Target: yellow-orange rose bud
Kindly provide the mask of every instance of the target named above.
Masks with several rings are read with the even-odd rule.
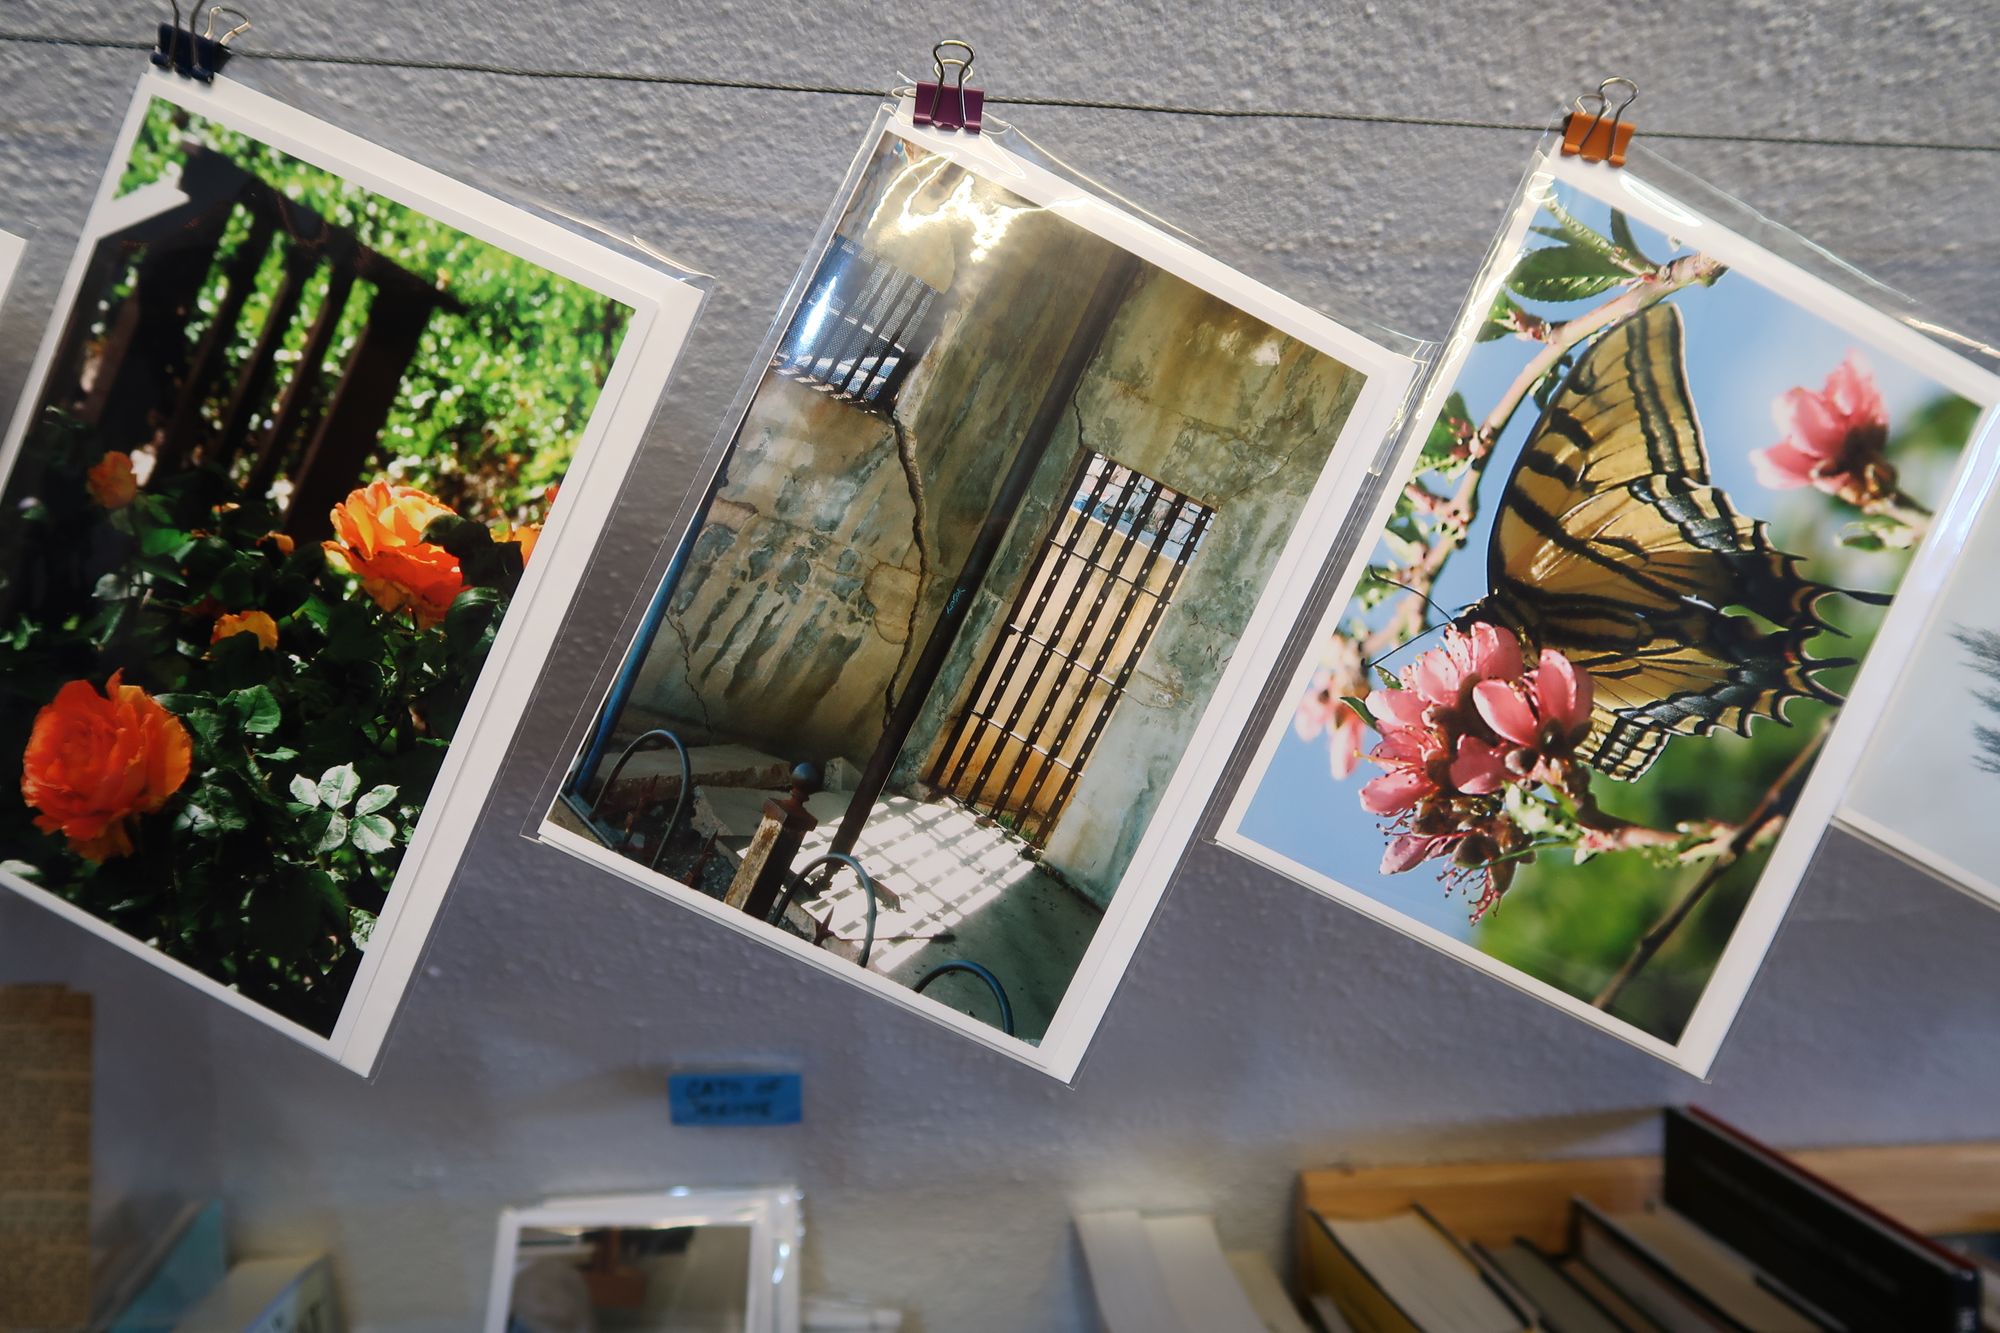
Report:
[[[274,531],[266,534],[257,541],[258,546],[270,545],[282,556],[290,556],[295,551],[295,539],[287,533]]]
[[[34,822],[43,832],[64,834],[75,853],[95,863],[133,853],[129,822],[134,816],[158,811],[186,780],[191,769],[192,743],[186,727],[141,687],[123,685],[121,672],[112,674],[101,695],[87,680],[70,681],[36,715],[22,762],[21,789],[24,801],[39,812]]]
[[[423,541],[423,533],[433,520],[456,512],[421,489],[378,481],[354,491],[330,513],[336,540],[323,542],[324,551],[360,579],[364,589],[383,610],[393,613],[408,610],[420,628],[437,625],[465,585],[458,559],[443,548]]]
[[[87,471],[86,488],[94,501],[105,509],[114,510],[129,506],[137,496],[138,486],[131,458],[127,453],[120,451],[109,451]]]
[[[247,633],[254,635],[261,648],[267,650],[276,649],[278,641],[278,629],[274,620],[264,611],[253,610],[245,612],[220,615],[215,622],[211,637],[212,645],[232,636]]]

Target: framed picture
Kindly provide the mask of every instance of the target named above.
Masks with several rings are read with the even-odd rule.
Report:
[[[1222,843],[1700,1075],[1734,1016],[1963,536],[1968,502],[1992,467],[1994,377],[1651,181],[1664,167],[1605,168],[1551,156],[1538,163],[1450,344],[1409,439],[1358,548],[1222,823]]]
[[[501,1213],[485,1333],[589,1333],[613,1329],[642,1333],[796,1333],[800,1326],[798,1193],[790,1188],[747,1190],[679,1189],[654,1193],[559,1199]]]
[[[1413,379],[1414,356],[1308,310],[993,140],[914,127],[907,106],[878,124],[785,312],[649,612],[540,834],[580,857],[1066,1080],[1071,1076],[1251,709],[1260,667],[1292,627],[1342,517],[1337,473],[1387,439]]]
[[[700,303],[699,289],[224,79],[206,87],[155,72],[141,81],[0,454],[9,522],[0,536],[0,882],[357,1071],[370,1069],[567,601]]]
[[[1992,571],[2000,566],[2000,507],[1989,490],[1949,583],[1856,772],[1838,816],[1843,825],[1995,907],[2000,907],[2000,831],[1991,820],[1988,797],[2000,791],[2000,601],[1991,590]]]

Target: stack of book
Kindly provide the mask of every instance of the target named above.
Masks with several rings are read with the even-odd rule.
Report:
[[[1356,1219],[1306,1213],[1305,1276],[1313,1311],[1331,1333],[1509,1333],[1534,1328],[1559,1333],[1864,1333],[1974,1333],[1981,1328],[1981,1265],[1968,1254],[1917,1233],[1699,1109],[1666,1115],[1661,1195],[1640,1209],[1607,1211],[1578,1196],[1571,1201],[1567,1247],[1558,1253],[1521,1237],[1506,1244],[1466,1244],[1420,1205],[1387,1217]]]

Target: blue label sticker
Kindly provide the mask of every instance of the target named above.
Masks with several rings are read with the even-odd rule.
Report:
[[[802,1120],[802,1075],[795,1073],[690,1072],[669,1075],[669,1088],[672,1123],[676,1125],[711,1126],[792,1125]]]

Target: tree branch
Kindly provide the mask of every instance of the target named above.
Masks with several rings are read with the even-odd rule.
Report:
[[[1591,1002],[1593,1007],[1607,1011],[1627,985],[1689,917],[1723,875],[1764,832],[1787,815],[1823,743],[1833,719],[1828,719],[1806,745],[1797,753],[1743,822],[1724,838],[1716,856],[1678,901],[1639,939],[1628,957]]]

